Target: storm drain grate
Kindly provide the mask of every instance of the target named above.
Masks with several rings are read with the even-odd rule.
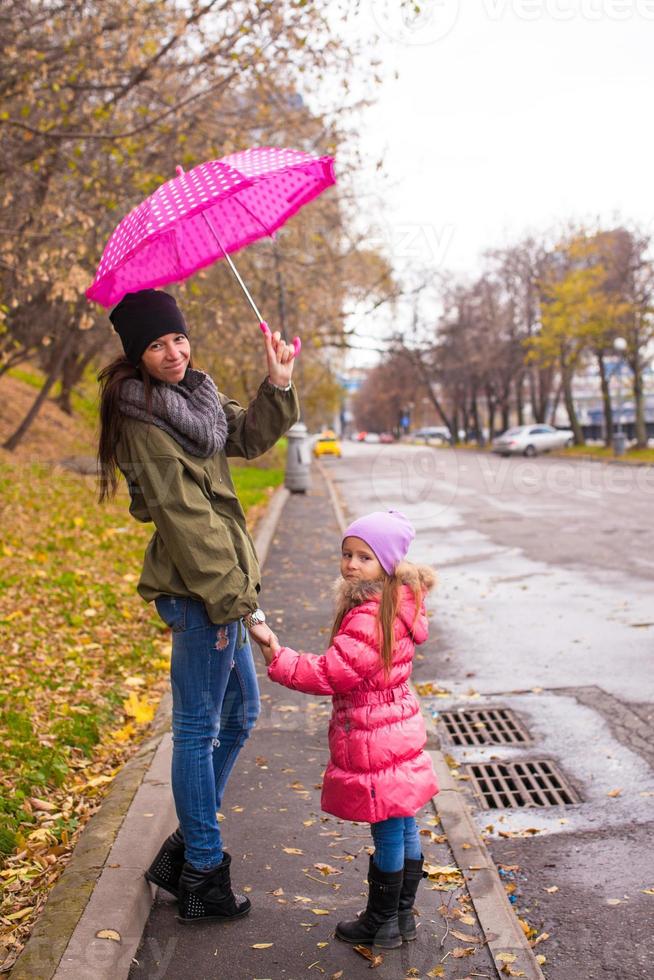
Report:
[[[515,714],[508,708],[488,708],[465,709],[441,712],[440,717],[453,744],[463,746],[498,744],[524,744],[530,741],[530,736]]]
[[[471,781],[485,809],[544,807],[575,804],[581,801],[567,782],[554,763],[548,760],[529,761],[508,763],[484,763],[470,764],[465,767],[471,777]]]

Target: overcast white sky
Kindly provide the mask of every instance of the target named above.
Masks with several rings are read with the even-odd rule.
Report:
[[[372,161],[383,156],[387,180],[372,168],[361,176],[359,189],[365,210],[380,215],[386,246],[398,274],[410,266],[432,266],[475,275],[483,249],[512,242],[528,231],[545,231],[574,219],[609,223],[617,217],[654,228],[654,0],[419,0],[420,14],[403,13],[400,0],[362,0],[344,31],[357,36],[380,35],[373,52],[383,60],[384,83],[377,91],[377,103],[365,112],[360,127],[361,145]]]

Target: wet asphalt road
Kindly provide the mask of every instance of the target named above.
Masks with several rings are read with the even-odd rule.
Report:
[[[412,519],[419,531],[410,556],[439,569],[440,586],[431,603],[436,642],[430,644],[419,670],[443,688],[430,704],[435,718],[452,709],[498,706],[514,710],[531,739],[525,746],[459,747],[443,742],[464,777],[471,762],[553,760],[580,799],[576,805],[532,808],[482,809],[469,783],[465,783],[479,825],[512,893],[516,909],[533,928],[550,935],[536,950],[547,957],[543,969],[549,980],[642,979],[651,975],[654,956],[654,886],[654,752],[652,734],[654,714],[654,526],[654,469],[546,457],[505,459],[467,450],[345,444],[344,459],[325,462],[352,517],[374,509],[400,508]]]

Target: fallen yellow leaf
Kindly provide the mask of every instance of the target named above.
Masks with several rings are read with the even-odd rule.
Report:
[[[135,691],[131,691],[129,696],[123,703],[123,709],[128,716],[133,718],[139,724],[146,724],[152,721],[155,711],[155,706],[144,699],[140,699]]]
[[[256,949],[266,949],[271,947],[275,944],[271,943],[257,943],[251,945],[251,948]]]
[[[322,874],[326,876],[331,874],[338,875],[342,874],[341,871],[333,867],[328,864],[321,863],[317,863],[313,866],[319,870]]]
[[[318,908],[312,908],[311,910],[313,914],[318,915],[328,915],[330,914],[329,910],[322,909]]]
[[[483,942],[483,940],[474,936],[452,929],[450,932],[454,937],[464,942],[481,943]]]
[[[496,960],[503,963],[512,963],[516,961],[517,955],[506,952],[501,952],[496,955]]]
[[[3,917],[13,922],[18,921],[25,917],[34,910],[34,906],[29,906],[9,914]]]
[[[95,937],[99,938],[111,940],[116,942],[120,942],[121,938],[120,934],[116,930],[110,929],[105,929],[97,932]]]
[[[295,848],[285,847],[281,849],[285,852],[285,853],[295,855],[302,855],[303,851],[299,849]]]
[[[611,798],[615,798],[620,796],[622,792],[622,788],[617,788],[608,792],[607,796]]]
[[[353,948],[358,954],[370,961],[370,970],[379,966],[383,963],[383,957],[381,954],[377,955],[373,953],[371,949],[362,945],[355,945]]]

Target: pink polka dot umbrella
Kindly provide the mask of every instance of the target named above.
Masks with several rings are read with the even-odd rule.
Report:
[[[86,292],[87,298],[108,307],[115,306],[126,293],[185,280],[200,269],[222,258],[227,260],[260,323],[264,321],[229,255],[265,236],[270,236],[303,206],[335,182],[333,158],[316,156],[290,148],[258,147],[231,154],[221,159],[204,162],[186,173],[178,166],[176,177],[166,182],[122,219],[108,240],[92,284]]]

